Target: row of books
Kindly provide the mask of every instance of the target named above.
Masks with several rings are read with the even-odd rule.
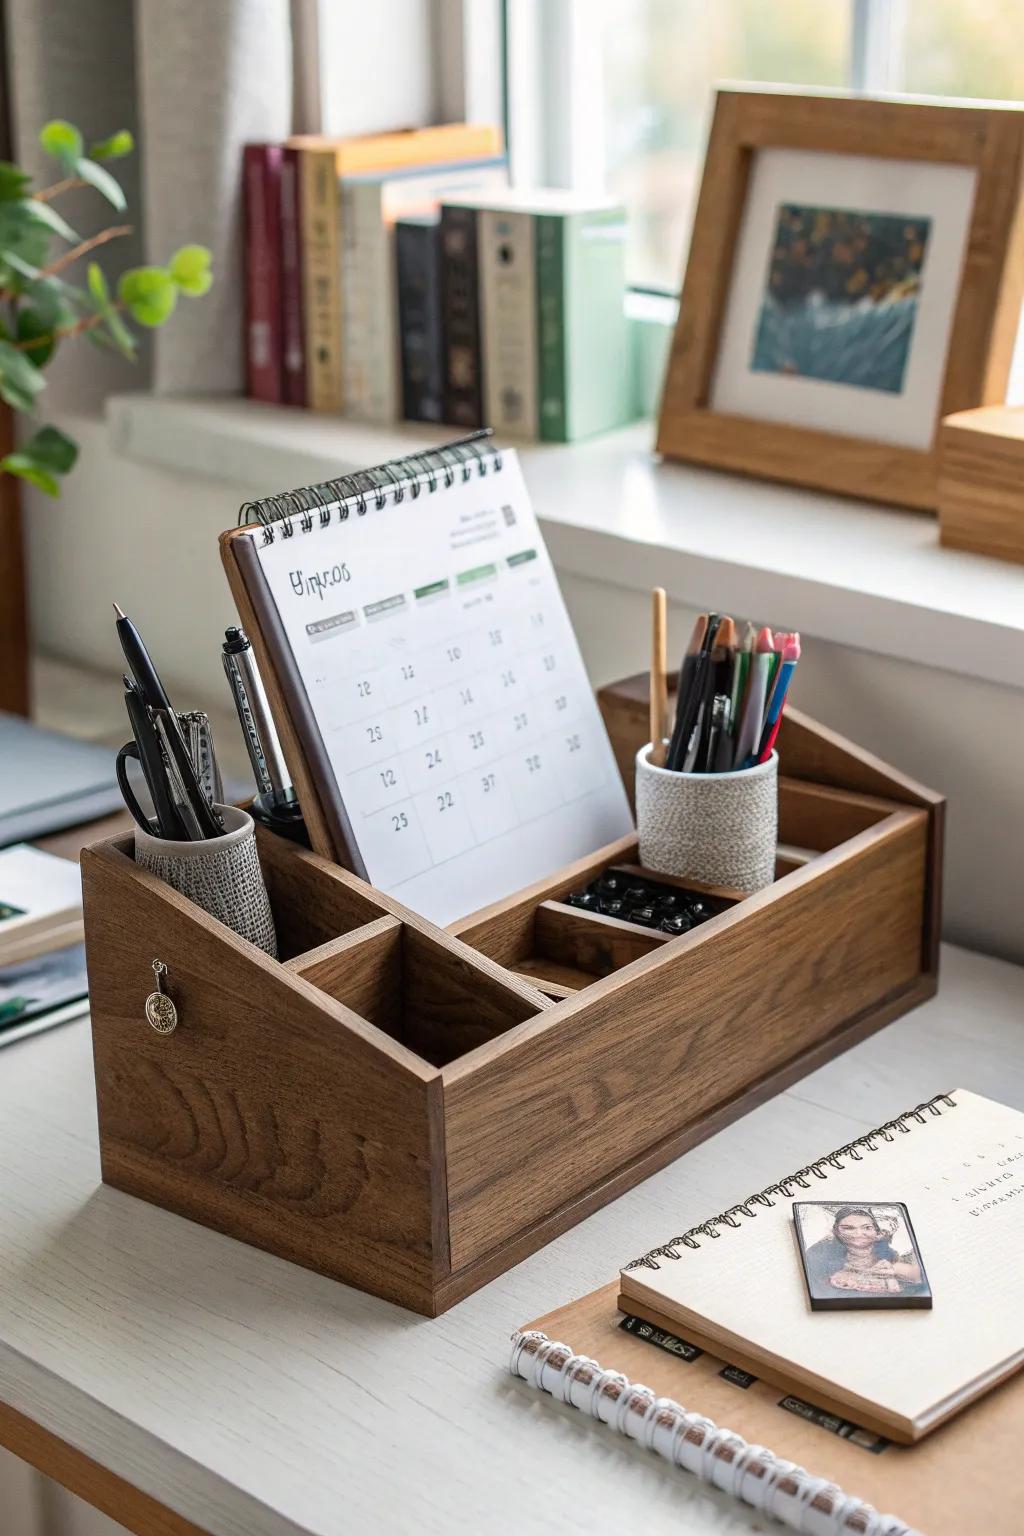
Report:
[[[456,124],[345,140],[299,135],[282,144],[250,144],[244,150],[247,393],[256,399],[348,415],[364,422],[420,421],[470,429],[487,424],[509,436],[567,442],[621,425],[633,417],[633,383],[624,299],[625,213],[619,204],[558,191],[521,192],[510,189],[501,131],[488,125]]]

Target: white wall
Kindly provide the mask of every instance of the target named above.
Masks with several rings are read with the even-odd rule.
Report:
[[[78,420],[71,424],[83,447],[82,459],[58,504],[33,495],[28,518],[31,610],[35,643],[43,651],[109,670],[114,681],[123,668],[110,614],[114,599],[137,617],[183,706],[224,705],[226,695],[219,657],[223,627],[235,617],[217,553],[217,534],[234,523],[239,504],[267,487],[174,474],[112,457],[102,423]],[[808,712],[949,797],[945,932],[956,942],[1024,961],[1024,799],[1020,788],[1024,746],[1024,693],[872,654],[842,648],[807,634],[793,699]],[[648,597],[614,584],[581,579],[561,572],[563,589],[595,685],[646,667]],[[672,655],[681,655],[694,614],[673,605],[670,616]]]

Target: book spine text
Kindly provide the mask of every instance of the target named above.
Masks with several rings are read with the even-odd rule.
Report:
[[[299,150],[300,176],[300,216],[307,404],[316,411],[341,412],[343,405],[341,338],[341,294],[339,186],[333,149],[303,148]]]

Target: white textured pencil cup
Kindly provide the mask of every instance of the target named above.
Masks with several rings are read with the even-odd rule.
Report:
[[[721,773],[681,773],[654,766],[648,761],[651,743],[639,750],[636,760],[636,804],[640,860],[645,869],[753,893],[774,881],[778,829],[777,754],[751,768]]]
[[[246,812],[234,806],[217,805],[225,826],[224,835],[200,841],[178,841],[153,837],[137,826],[135,833],[135,862],[161,879],[241,936],[276,959],[277,943],[272,913],[258,858],[253,818]]]

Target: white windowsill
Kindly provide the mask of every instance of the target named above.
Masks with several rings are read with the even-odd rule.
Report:
[[[652,454],[652,424],[639,423],[613,435],[566,447],[519,444],[525,474],[555,563],[567,572],[639,591],[663,584],[672,599],[698,609],[709,605],[861,649],[1013,686],[1024,687],[1024,567],[940,548],[935,518],[660,461]],[[127,394],[109,400],[107,415],[113,449],[134,461],[230,481],[254,497],[328,478],[447,441],[455,433],[405,425],[382,428],[242,400],[157,398]]]

